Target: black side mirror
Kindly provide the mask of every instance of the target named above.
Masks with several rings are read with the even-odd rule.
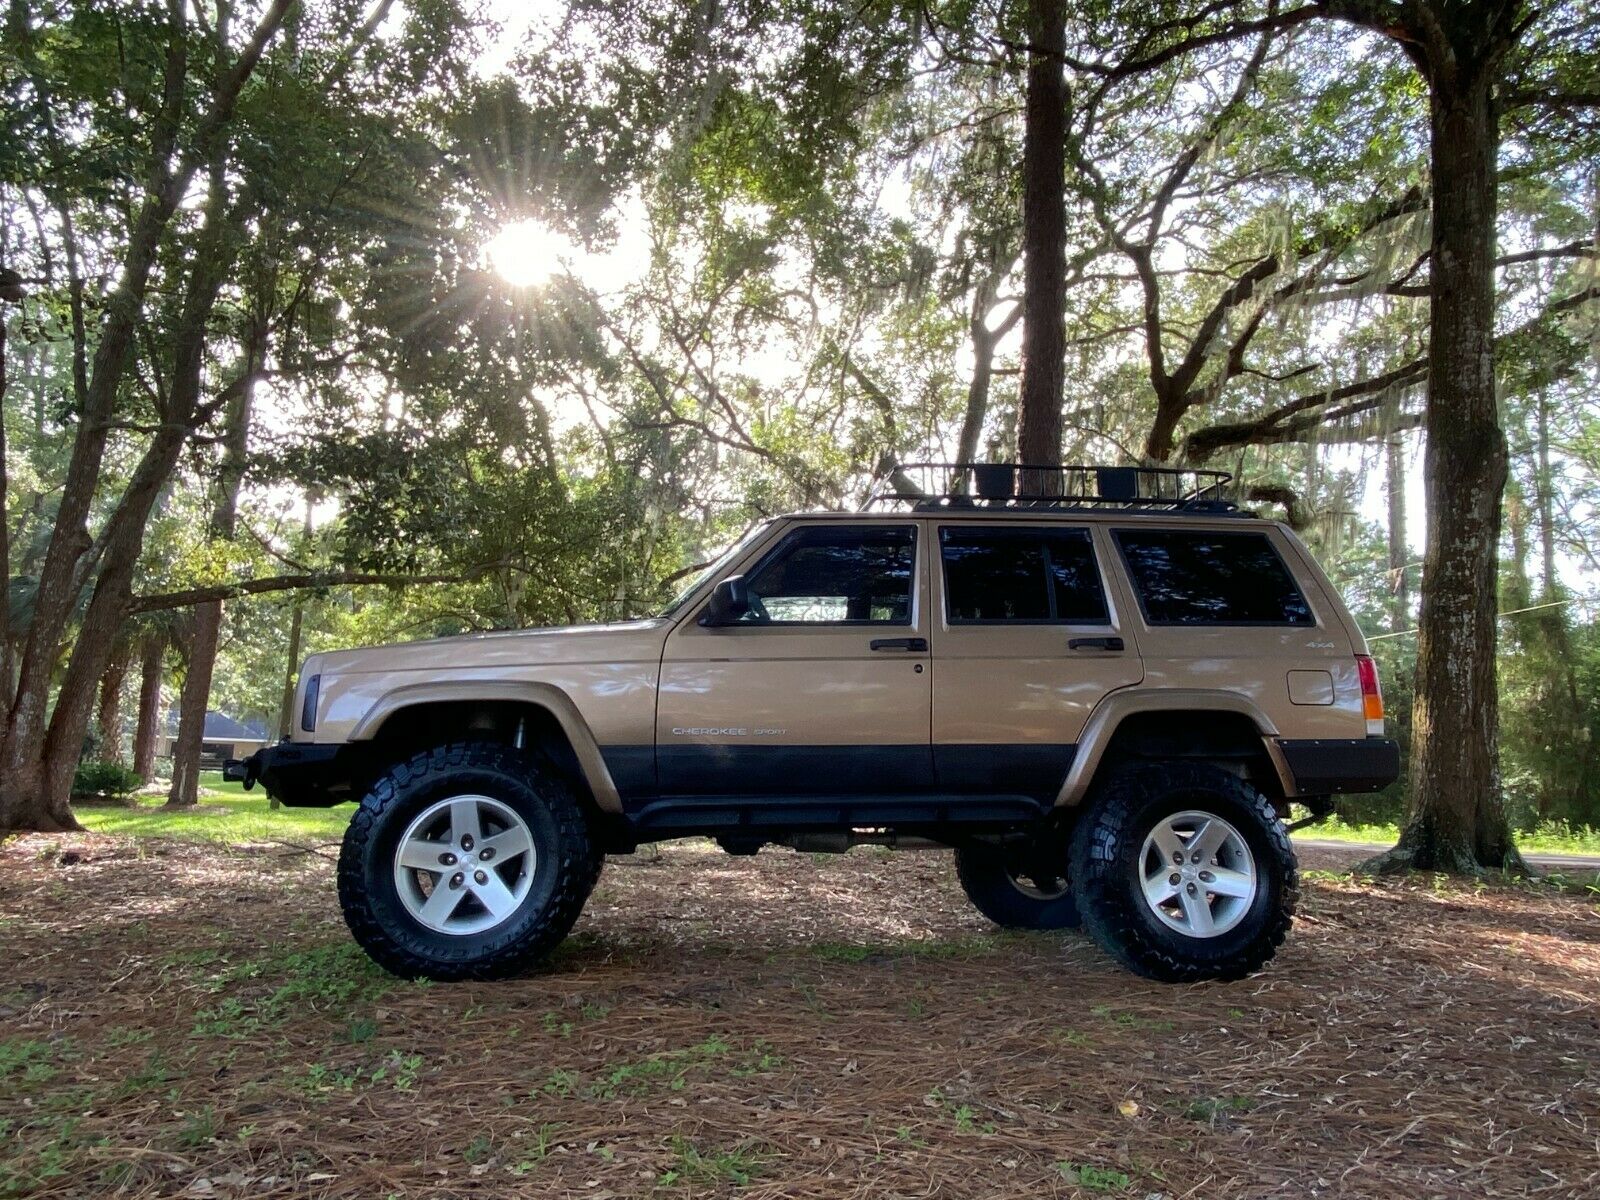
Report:
[[[740,574],[722,580],[716,585],[700,623],[707,626],[729,625],[737,622],[750,612],[749,594],[745,578]]]

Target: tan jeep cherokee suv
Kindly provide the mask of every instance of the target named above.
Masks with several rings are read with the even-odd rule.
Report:
[[[1102,946],[1136,972],[1171,981],[1237,977],[1263,966],[1286,936],[1297,895],[1296,863],[1283,821],[1291,799],[1325,812],[1332,793],[1377,790],[1398,776],[1397,746],[1385,738],[1377,677],[1362,635],[1322,571],[1291,531],[1217,499],[1226,475],[1123,468],[1021,468],[990,465],[944,467],[940,487],[889,492],[869,512],[796,514],[754,527],[659,616],[609,625],[493,633],[315,655],[302,668],[293,736],[229,770],[292,806],[360,802],[344,840],[337,885],[350,930],[377,962],[402,975],[450,979],[507,975],[548,952],[573,926],[607,855],[675,836],[710,836],[735,855],[778,844],[817,852],[865,843],[954,848],[959,881],[980,911],[1008,928],[1086,927]]]

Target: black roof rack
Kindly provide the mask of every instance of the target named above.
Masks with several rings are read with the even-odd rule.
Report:
[[[1223,495],[1232,476],[1226,472],[1185,468],[1086,465],[1042,466],[1012,463],[953,463],[923,462],[902,464],[891,470],[882,488],[874,492],[866,507],[908,508],[915,511],[967,508],[1019,510],[1036,509],[1087,508],[1215,515],[1239,512],[1238,506]]]

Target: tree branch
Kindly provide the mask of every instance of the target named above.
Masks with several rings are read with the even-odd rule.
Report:
[[[327,572],[274,576],[238,582],[135,597],[130,608],[131,614],[186,607],[244,596],[291,590],[318,589],[341,586],[385,586],[389,587],[466,582],[489,568],[483,567],[466,573],[413,575],[360,572]]]

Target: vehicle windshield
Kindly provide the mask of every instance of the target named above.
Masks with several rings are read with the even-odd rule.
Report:
[[[708,564],[693,572],[687,583],[676,596],[657,616],[670,617],[677,613],[706,580],[722,571],[770,527],[772,521],[762,521],[751,527],[737,541]]]

